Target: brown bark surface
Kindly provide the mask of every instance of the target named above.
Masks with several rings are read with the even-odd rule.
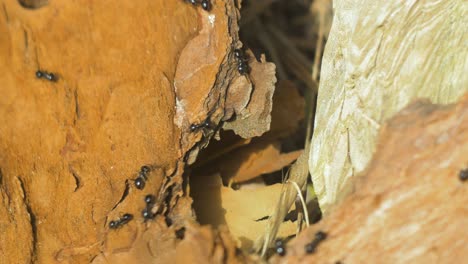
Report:
[[[274,64],[261,62],[252,64],[252,76],[242,76],[237,71],[232,50],[241,46],[237,33],[238,10],[233,1],[213,1],[209,13],[184,1],[24,1],[5,0],[0,3],[0,212],[0,259],[6,263],[90,263],[168,262],[175,257],[178,241],[175,232],[193,220],[190,198],[183,195],[182,176],[186,162],[192,163],[200,146],[204,145],[213,134],[213,128],[248,107],[254,92],[249,78],[253,78],[266,96],[255,100],[256,104],[267,106],[251,119],[254,125],[257,117],[262,119],[262,126],[254,127],[259,135],[267,130],[271,108],[271,98],[274,88]],[[151,210],[157,215],[153,221],[143,221],[141,211],[146,207],[143,199],[146,194],[156,195],[156,201]],[[135,189],[133,182],[143,164],[151,167],[144,190]],[[133,220],[116,230],[109,230],[108,223],[121,217],[126,213],[134,214]],[[241,99],[225,102],[230,83],[244,83],[235,87]],[[56,82],[34,76],[38,69],[57,75]],[[189,125],[201,123],[209,119],[211,128],[190,132]],[[271,75],[263,79],[264,71]]]
[[[275,90],[275,65],[266,61],[264,54],[255,54],[238,39],[241,0],[212,0],[209,12],[184,0],[94,1],[2,0],[0,6],[0,263],[264,263],[258,255],[245,255],[263,243],[266,234],[278,233],[279,238],[294,236],[301,218],[295,207],[281,208],[280,197],[287,187],[292,202],[297,193],[283,176],[307,175],[306,156],[293,163],[303,149],[304,127],[311,120],[304,112],[305,105],[312,108],[306,89],[316,90],[316,83],[311,81],[308,61],[287,38],[296,35],[289,10],[300,18],[302,7],[279,1],[250,2],[244,14],[243,40],[255,50],[265,50],[277,65],[280,82]],[[341,202],[317,224],[307,229],[287,245],[286,257],[273,256],[271,262],[340,263],[458,263],[467,258],[468,217],[467,182],[459,180],[459,171],[468,167],[468,94],[457,105],[441,106],[419,101],[406,108],[382,127],[375,157],[367,170],[340,193]],[[305,247],[320,229],[328,236],[311,254],[306,254]],[[135,182],[143,165],[150,167],[143,190],[136,188]],[[120,221],[125,214],[133,214],[133,219],[115,229],[110,228],[111,221]],[[277,217],[278,226],[269,227],[269,222],[276,219],[276,207],[290,215]],[[246,60],[235,58],[233,51],[243,46]],[[238,70],[241,61],[251,70],[241,75]],[[149,209],[155,217],[144,220],[142,212]],[[144,202],[145,195],[154,195],[154,201],[149,205]],[[199,155],[212,138],[221,139],[210,143],[210,148]],[[319,213],[312,202],[310,216]],[[39,78],[35,74],[39,69],[46,75]],[[52,81],[46,79],[48,73],[56,75]]]
[[[370,166],[356,181],[351,194],[336,207],[333,212],[318,224],[306,230],[288,245],[286,257],[282,258],[275,256],[272,263],[461,263],[468,258],[468,182],[459,179],[459,172],[468,167],[468,95],[457,104],[446,106],[433,105],[426,101],[415,102],[387,122],[380,133],[378,149]],[[313,241],[315,234],[320,230],[327,233],[327,238],[317,246],[314,253],[308,255],[305,251],[305,246]]]

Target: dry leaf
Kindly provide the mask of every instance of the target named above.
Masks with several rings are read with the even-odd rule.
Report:
[[[254,59],[249,60],[249,67],[251,67],[251,71],[249,75],[249,80],[252,82],[253,88],[250,98],[243,98],[244,100],[231,102],[230,100],[226,102],[227,108],[237,109],[234,105],[240,104],[245,105],[245,99],[249,100],[248,105],[239,112],[236,111],[235,120],[224,124],[223,128],[227,130],[232,130],[238,135],[244,138],[249,138],[261,135],[270,129],[272,101],[276,81],[275,72],[275,65],[272,63],[267,63],[264,55],[263,54],[259,62]],[[247,52],[249,58],[255,58],[252,52]],[[238,99],[238,96],[231,96],[230,98]]]
[[[255,143],[239,149],[225,158],[218,163],[223,165],[218,168],[222,177],[225,181],[234,183],[239,182],[244,182],[255,178],[263,174],[270,173],[280,170],[294,161],[302,152],[302,150],[286,153],[280,153],[280,143],[278,142],[270,143],[262,141],[257,141]]]
[[[224,187],[218,174],[198,176],[203,177],[203,181],[197,181],[195,185],[191,185],[192,197],[194,197],[194,207],[197,212],[197,219],[202,223],[210,223],[216,226],[227,225],[231,234],[234,236],[243,249],[250,249],[256,240],[264,234],[267,222],[266,217],[270,216],[271,212],[277,204],[282,188],[282,184],[277,184],[260,188],[253,190],[240,190],[236,191],[228,187]],[[293,222],[287,221],[282,224],[278,234],[281,236],[287,236],[295,233],[296,227]]]
[[[224,156],[229,154],[239,148],[249,144],[253,139],[247,139],[241,138],[233,133],[231,130],[227,131],[221,130],[219,134],[221,140],[212,140],[207,148],[199,155],[196,163],[192,167],[197,169],[204,166],[211,166],[214,162],[218,163],[216,160]]]

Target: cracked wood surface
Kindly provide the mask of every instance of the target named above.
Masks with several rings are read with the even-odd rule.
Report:
[[[307,229],[287,245],[285,258],[274,256],[272,263],[419,263],[463,263],[468,257],[468,182],[459,178],[460,171],[468,169],[468,93],[457,104],[447,105],[432,104],[427,100],[419,100],[411,104],[386,122],[379,133],[378,149],[369,167],[344,189],[350,194],[342,200],[318,223]],[[327,238],[318,245],[313,253],[305,253],[306,245],[312,242],[317,231],[327,232]]]
[[[468,65],[467,60],[468,52],[466,28],[468,27],[468,4],[462,0],[446,0],[417,1],[405,4],[392,1],[361,0],[356,2],[338,0],[334,2],[334,20],[324,52],[313,137],[310,152],[309,165],[315,190],[322,210],[326,213],[336,201],[344,187],[351,181],[355,175],[366,168],[376,148],[376,140],[380,125],[416,98],[428,98],[434,103],[454,103],[468,90]]]

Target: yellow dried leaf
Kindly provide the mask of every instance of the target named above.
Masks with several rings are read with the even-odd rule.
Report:
[[[224,180],[231,182],[244,182],[255,178],[263,174],[274,172],[279,170],[293,162],[300,155],[301,151],[295,151],[288,153],[280,153],[280,143],[278,142],[271,143],[265,142],[259,142],[240,149],[231,155],[230,155],[225,158],[225,162],[220,162],[224,165],[220,168],[220,172]]]
[[[223,225],[227,225],[231,234],[236,238],[241,247],[247,249],[251,248],[256,240],[263,236],[268,222],[266,218],[269,216],[277,204],[283,185],[278,184],[267,186],[252,190],[234,190],[228,187],[223,187],[219,173],[206,176],[197,176],[203,177],[203,181],[197,181],[197,183],[191,186],[192,196],[194,199],[194,206],[197,212],[197,217],[200,223],[210,223],[216,226]],[[279,232],[279,236],[286,236],[294,234],[296,230],[296,226],[293,222],[287,221],[280,226]]]

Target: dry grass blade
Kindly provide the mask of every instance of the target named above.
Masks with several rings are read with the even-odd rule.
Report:
[[[281,195],[279,200],[278,205],[269,220],[266,233],[264,237],[264,242],[261,249],[261,255],[264,256],[269,246],[274,240],[282,222],[296,198],[297,192],[295,188],[292,184],[287,184],[289,185],[285,185],[284,190]],[[308,156],[310,145],[308,145],[304,151],[299,157],[297,161],[293,164],[288,174],[289,178],[288,180],[296,183],[302,190],[307,182],[308,172]]]
[[[305,200],[303,195],[302,194],[301,188],[299,186],[296,182],[288,180],[287,183],[291,183],[293,185],[297,192],[298,197],[300,198],[301,203],[303,207],[304,216],[306,223],[307,228],[310,224],[308,214],[308,212]]]

